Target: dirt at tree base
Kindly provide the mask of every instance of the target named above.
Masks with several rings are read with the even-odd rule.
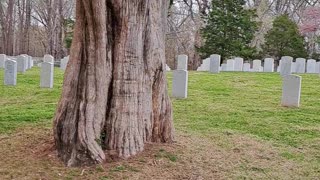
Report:
[[[231,133],[216,134],[209,137],[201,137],[197,135],[179,131],[177,133],[177,142],[171,145],[165,144],[148,144],[144,152],[134,157],[124,160],[109,160],[103,164],[92,167],[72,168],[66,168],[58,158],[54,147],[51,129],[40,127],[26,127],[11,135],[4,136],[0,136],[0,179],[231,179],[245,178],[262,179],[270,179],[277,178],[281,179],[304,178],[306,169],[302,165],[281,157],[277,148],[266,142],[259,141],[251,137],[241,136]],[[316,177],[316,174],[310,174],[310,177]]]

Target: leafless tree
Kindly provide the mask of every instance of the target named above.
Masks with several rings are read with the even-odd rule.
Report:
[[[170,12],[170,15],[168,19],[168,26],[166,46],[167,54],[167,62],[171,67],[175,68],[176,64],[175,60],[178,54],[187,54],[189,57],[189,69],[196,69],[201,63],[201,58],[196,51],[196,47],[200,47],[202,40],[201,41],[200,29],[204,26],[203,17],[207,15],[210,4],[208,0],[175,0]]]

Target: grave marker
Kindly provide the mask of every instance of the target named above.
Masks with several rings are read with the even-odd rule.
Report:
[[[221,67],[221,71],[227,71],[227,64],[222,64]]]
[[[16,86],[17,82],[17,62],[9,59],[5,61],[5,70],[4,81],[4,85],[11,86]]]
[[[243,71],[243,68],[244,62],[243,58],[237,57],[233,60],[235,60],[235,64],[234,71]]]
[[[316,60],[312,59],[309,59],[307,62],[307,73],[316,73]]]
[[[243,67],[243,71],[246,72],[250,72],[251,64],[249,63],[244,63]]]
[[[293,58],[289,56],[286,56],[282,57],[282,58],[280,62],[280,75],[282,76],[286,76],[291,74],[291,70]]]
[[[171,71],[171,69],[166,63],[166,71]]]
[[[274,72],[274,59],[272,58],[266,58],[264,61],[264,72]]]
[[[184,70],[177,70],[173,71],[173,82],[172,91],[172,95],[174,98],[178,98],[182,99],[187,98],[188,84],[188,71]]]
[[[235,65],[235,61],[232,59],[228,60],[227,61],[227,66],[226,71],[234,71]]]
[[[282,106],[287,107],[299,107],[300,105],[301,86],[301,77],[296,75],[288,75],[283,77],[283,82],[282,99],[282,103],[281,101]]]
[[[5,68],[5,62],[7,58],[5,54],[0,54],[0,68]]]
[[[54,57],[48,54],[47,53],[44,57],[43,62],[46,62],[54,64]]]
[[[305,73],[306,71],[306,59],[302,58],[297,58],[296,61],[296,73]]]
[[[256,72],[260,72],[261,70],[261,60],[254,60],[253,63],[253,71]]]
[[[188,68],[188,56],[186,55],[179,55],[178,58],[178,63],[177,70],[186,70],[187,72]]]
[[[60,66],[61,71],[62,70],[66,70],[67,65],[69,61],[69,57],[69,56],[62,59],[61,58]]]
[[[216,54],[212,55],[210,57],[210,72],[213,73],[219,73],[220,71],[221,56]]]
[[[291,73],[296,73],[296,68],[297,70],[296,66],[296,62],[292,62],[291,71]]]
[[[316,73],[320,73],[320,61],[316,63]]]
[[[53,88],[53,79],[54,71],[54,67],[53,63],[52,63],[45,62],[41,63],[41,69],[40,86],[42,88]]]
[[[26,56],[22,55],[19,55],[17,58],[16,63],[17,61],[17,71],[20,72],[25,73],[27,69],[27,60]]]

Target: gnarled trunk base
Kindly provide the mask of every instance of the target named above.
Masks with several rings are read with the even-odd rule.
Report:
[[[62,96],[60,100],[54,121],[54,130],[55,140],[59,156],[69,166],[75,166],[99,163],[106,159],[105,152],[115,152],[118,157],[126,158],[143,151],[145,142],[154,142],[169,143],[173,141],[173,128],[171,104],[168,96],[165,72],[165,54],[164,50],[166,19],[167,0],[148,1],[144,0],[123,1],[119,0],[77,0],[77,18],[70,60],[66,72]]]

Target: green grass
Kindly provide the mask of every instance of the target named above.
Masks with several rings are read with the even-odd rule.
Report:
[[[265,140],[269,140],[277,143],[284,144],[295,147],[301,146],[310,141],[319,140],[320,134],[320,95],[319,91],[320,85],[320,78],[316,75],[302,75],[302,83],[301,108],[286,108],[280,106],[282,87],[282,83],[279,74],[275,73],[222,73],[218,75],[213,75],[206,73],[191,72],[189,76],[189,94],[187,99],[183,100],[173,100],[174,108],[174,116],[176,128],[183,131],[205,134],[209,134],[213,132],[233,132],[252,135]],[[173,74],[169,74],[170,82]],[[319,142],[316,146],[320,147]]]
[[[269,143],[277,148],[278,157],[282,158],[302,167],[302,173],[320,174],[320,92],[320,79],[318,75],[302,75],[302,92],[300,108],[286,108],[280,106],[281,92],[282,83],[279,74],[275,73],[222,73],[217,75],[201,72],[189,72],[189,85],[188,98],[183,100],[173,99],[175,128],[180,132],[184,132],[192,135],[207,136],[211,143],[216,142],[223,147],[234,148],[225,138],[229,135],[240,136],[248,136],[259,141]],[[63,79],[63,73],[59,68],[55,68],[54,89],[43,89],[39,88],[40,76],[39,68],[35,67],[24,74],[18,74],[18,81],[15,87],[4,86],[2,82],[4,71],[0,68],[0,135],[14,133],[17,128],[33,125],[50,129],[56,106],[60,96]],[[171,154],[161,149],[155,156],[160,159],[164,158],[174,163],[178,161],[181,155]],[[266,171],[258,167],[250,167],[245,164],[243,172],[260,171]],[[119,166],[111,171],[134,171],[136,170],[125,166]],[[168,73],[170,95],[171,91],[172,73]],[[105,177],[100,179],[110,179],[107,175]],[[97,171],[104,170],[99,167]],[[222,139],[214,139],[218,136]]]
[[[281,77],[276,73],[222,73],[218,75],[212,75],[208,73],[190,72],[188,98],[184,100],[173,99],[175,127],[179,130],[194,133],[199,133],[205,135],[214,132],[222,133],[231,132],[243,134],[247,134],[276,143],[287,145],[294,147],[299,147],[319,140],[320,134],[320,78],[316,75],[302,75],[303,79],[301,103],[301,108],[285,108],[280,106],[281,90]],[[60,96],[63,78],[63,73],[59,68],[55,68],[54,89],[43,89],[39,88],[39,68],[34,68],[23,74],[18,74],[18,81],[16,87],[10,87],[0,84],[0,133],[9,133],[18,127],[41,122],[47,122],[51,126],[51,120],[54,114],[56,106]],[[168,73],[169,81],[169,88],[171,88],[172,73]],[[0,70],[0,82],[3,82],[3,70]],[[320,150],[319,143],[311,144]]]
[[[57,102],[59,98],[63,80],[63,72],[56,68],[55,71],[54,85],[54,89],[40,89],[40,75],[39,68],[34,68],[29,70],[24,74],[18,73],[17,82],[17,86],[13,87],[3,85],[4,72],[1,68],[0,73],[0,133],[9,133],[13,130],[18,127],[24,126],[31,123],[37,123],[45,121],[51,124],[51,120],[54,114]]]

